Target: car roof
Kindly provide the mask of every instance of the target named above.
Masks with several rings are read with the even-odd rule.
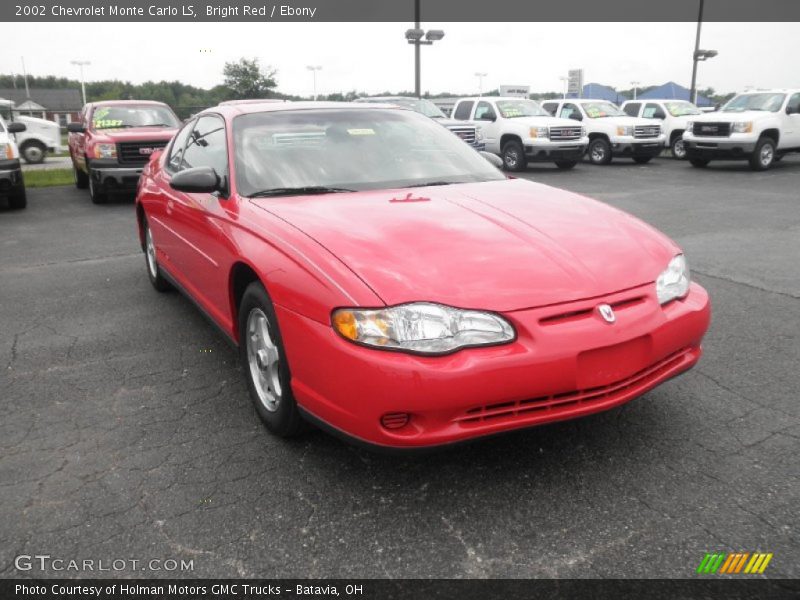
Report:
[[[480,96],[478,97],[467,97],[459,98],[458,102],[465,101],[488,101],[509,100],[513,101],[526,100],[532,100],[528,98],[523,98],[511,96]],[[531,101],[537,102],[535,99]]]
[[[218,106],[229,106],[243,104],[253,104],[276,103],[281,103],[290,102],[290,100],[273,98],[275,99],[238,99],[230,100],[219,102]]]
[[[196,116],[211,113],[220,114],[225,117],[232,118],[244,114],[267,112],[279,112],[321,109],[364,110],[370,110],[385,109],[414,111],[389,103],[385,104],[369,103],[321,101],[301,101],[299,102],[283,102],[277,103],[273,102],[261,103],[241,103],[215,106],[199,112]]]
[[[88,103],[88,106],[96,107],[97,106],[139,106],[143,105],[164,106],[169,106],[165,103],[151,100],[109,100],[105,101],[97,101]]]

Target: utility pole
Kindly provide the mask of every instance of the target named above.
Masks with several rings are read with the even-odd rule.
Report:
[[[415,96],[421,99],[421,45],[430,45],[444,37],[444,31],[440,30],[430,30],[426,33],[421,27],[420,6],[422,0],[415,0],[415,27],[406,31],[405,36],[408,43],[415,45]]]
[[[483,82],[483,78],[489,75],[485,72],[476,72],[475,75],[479,80],[479,97],[482,97]]]
[[[317,71],[320,71],[323,67],[319,65],[313,66],[309,64],[306,68],[312,72],[313,76],[313,100],[316,101],[317,99],[317,94],[316,77]]]
[[[86,104],[86,95],[85,86],[84,71],[83,67],[91,64],[91,61],[84,61],[72,60],[71,64],[79,66],[80,70],[81,84],[83,104]]]
[[[690,100],[692,103],[696,103],[697,90],[696,89],[696,82],[698,65],[700,50],[700,44],[702,23],[704,10],[704,0],[699,0],[699,10],[696,35],[696,42],[693,57],[693,67],[690,94]]]

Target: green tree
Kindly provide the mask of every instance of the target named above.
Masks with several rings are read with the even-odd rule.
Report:
[[[250,60],[242,58],[237,61],[226,63],[223,70],[224,84],[237,99],[263,98],[269,98],[277,85],[275,77],[278,72],[269,65],[263,70],[257,58]]]

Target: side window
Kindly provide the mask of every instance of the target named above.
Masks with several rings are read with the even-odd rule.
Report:
[[[577,105],[569,103],[563,105],[560,115],[561,118],[571,119],[573,120],[582,121],[583,117]]]
[[[204,166],[212,167],[223,178],[227,176],[228,167],[227,148],[224,123],[221,118],[214,116],[203,116],[197,120],[184,149],[181,162],[181,168],[188,168]]]
[[[175,136],[170,147],[170,152],[167,163],[169,170],[174,172],[181,169],[182,158],[186,141],[196,122],[192,121],[183,127]]]
[[[640,103],[634,103],[627,103],[623,108],[624,112],[630,116],[634,117],[638,116],[639,109],[641,105]]]
[[[457,120],[469,120],[472,109],[474,102],[472,101],[463,101],[458,104],[455,111],[454,110],[453,118]]]
[[[656,104],[652,103],[649,103],[645,105],[642,115],[643,118],[654,119],[662,119],[666,118],[666,115],[662,108]]]
[[[787,104],[787,109],[792,108],[794,112],[792,114],[796,114],[800,113],[800,93],[795,93],[797,94],[792,95],[789,100]]]
[[[558,103],[554,102],[546,102],[542,104],[542,107],[552,115],[555,116],[558,107]]]
[[[484,101],[480,101],[477,106],[475,112],[475,120],[493,121],[496,120],[496,114],[493,107],[488,102]]]

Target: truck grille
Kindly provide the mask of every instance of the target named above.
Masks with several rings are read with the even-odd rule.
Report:
[[[168,141],[144,141],[142,142],[126,142],[117,144],[117,155],[119,164],[132,165],[143,165],[147,163],[150,157],[154,152],[163,148],[167,145]]]
[[[581,137],[581,127],[572,127],[567,126],[563,127],[549,127],[549,137],[551,141],[570,141],[579,140]]]
[[[731,124],[723,122],[696,122],[693,126],[693,134],[702,137],[729,137],[731,132]]]
[[[644,126],[636,126],[634,129],[634,137],[643,139],[652,138],[656,138],[660,136],[661,130],[660,125],[648,125]]]
[[[476,129],[473,127],[456,126],[452,126],[447,128],[468,144],[472,146],[476,144]]]

